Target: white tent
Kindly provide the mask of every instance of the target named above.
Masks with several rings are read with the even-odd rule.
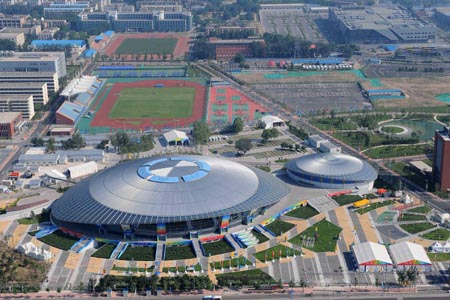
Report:
[[[90,161],[92,162],[89,162],[72,167],[68,167],[69,177],[73,179],[77,178],[96,173],[98,169],[96,162]]]
[[[269,129],[271,128],[285,126],[285,121],[278,117],[270,115],[266,115],[260,119],[266,125],[265,128],[265,129]]]
[[[85,92],[89,92],[90,87],[97,81],[97,77],[93,76],[88,76],[86,75],[81,78],[76,78],[72,80],[60,94],[61,95],[67,97],[68,97],[81,93]]]
[[[411,267],[416,267],[419,271],[426,272],[431,271],[432,267],[431,261],[428,257],[427,253],[421,245],[409,242],[402,242],[400,243],[391,245],[389,248],[389,251],[397,269],[407,269]]]
[[[42,260],[48,260],[52,258],[52,253],[49,251],[37,247],[31,242],[29,242],[18,246],[18,252],[35,259]]]
[[[352,246],[352,253],[357,265],[358,270],[361,272],[373,272],[388,271],[392,271],[393,264],[391,259],[385,246],[380,244],[374,243],[369,241],[363,243],[357,244]]]
[[[172,130],[168,132],[167,132],[163,135],[165,140],[168,145],[171,144],[176,144],[174,145],[180,144],[182,145],[187,144],[189,143],[189,139],[185,132],[176,130]]]
[[[437,241],[436,241],[429,247],[429,251],[431,252],[440,253],[446,253],[450,252],[450,242],[448,241],[447,241],[443,244],[442,244]]]

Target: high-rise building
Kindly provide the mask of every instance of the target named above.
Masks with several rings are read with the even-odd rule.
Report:
[[[432,172],[435,182],[439,184],[439,190],[446,191],[450,189],[450,144],[449,127],[447,126],[441,130],[437,130],[435,133],[434,151],[433,158],[433,165]]]
[[[58,72],[58,79],[67,75],[65,57],[64,52],[15,52],[8,51],[9,52],[0,57],[0,73],[7,72]]]

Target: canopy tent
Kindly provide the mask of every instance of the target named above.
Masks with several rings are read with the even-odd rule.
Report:
[[[409,242],[403,242],[389,246],[389,251],[398,270],[399,269],[407,269],[411,267],[416,267],[420,271],[431,271],[432,265],[430,260],[425,250],[421,245]]]
[[[176,130],[171,130],[163,135],[165,140],[168,145],[182,145],[189,144],[189,139],[185,132]]]
[[[352,246],[352,252],[356,262],[359,271],[364,272],[370,272],[391,271],[393,264],[391,259],[385,246],[380,244],[374,243],[370,241],[358,244]]]

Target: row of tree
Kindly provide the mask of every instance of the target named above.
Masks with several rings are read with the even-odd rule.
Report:
[[[159,277],[154,275],[148,279],[144,275],[140,276],[121,276],[107,275],[101,278],[95,287],[98,291],[103,292],[109,289],[116,290],[128,289],[129,292],[134,293],[143,293],[148,290],[150,290],[155,293],[158,290],[162,290],[166,292],[186,292],[203,289],[211,290],[213,288],[213,284],[208,276],[192,276],[185,274],[181,276],[169,277]]]
[[[125,153],[135,153],[147,151],[151,150],[154,146],[153,139],[153,134],[148,134],[135,138],[131,138],[126,132],[120,131],[109,137],[112,145],[117,149],[118,153],[124,154]],[[105,145],[103,140],[102,142],[104,146]]]

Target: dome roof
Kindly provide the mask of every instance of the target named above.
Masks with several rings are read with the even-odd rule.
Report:
[[[307,155],[291,160],[286,164],[286,168],[291,171],[306,174],[337,178],[342,178],[347,180],[366,181],[376,180],[377,175],[376,171],[367,163],[355,157],[339,153],[318,153],[316,154]]]
[[[65,222],[78,222],[100,224],[126,224],[172,222],[200,219],[220,216],[245,211],[275,203],[287,194],[289,190],[285,184],[268,173],[227,160],[212,157],[196,156],[182,156],[180,157],[160,157],[135,160],[121,164],[105,170],[81,182],[70,189],[52,206],[52,217]]]

